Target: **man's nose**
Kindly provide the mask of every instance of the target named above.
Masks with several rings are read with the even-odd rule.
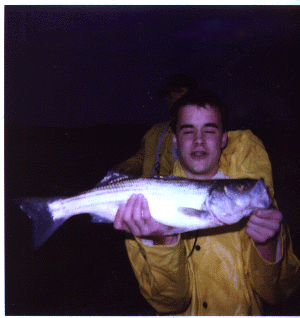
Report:
[[[203,133],[201,132],[197,132],[195,135],[194,139],[194,143],[197,144],[203,144],[205,139],[204,138]]]

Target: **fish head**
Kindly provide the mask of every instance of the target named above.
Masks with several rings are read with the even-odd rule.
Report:
[[[226,182],[222,181],[215,187],[211,190],[208,200],[209,209],[218,220],[225,224],[232,224],[237,222],[246,216],[250,215],[254,210],[262,208],[269,208],[271,201],[268,194],[266,186],[263,179],[256,180],[254,179],[236,179]]]

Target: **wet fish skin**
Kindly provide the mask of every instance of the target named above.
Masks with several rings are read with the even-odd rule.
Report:
[[[146,197],[152,217],[161,223],[168,225],[174,228],[171,232],[165,234],[171,234],[236,223],[244,217],[249,215],[254,210],[261,208],[268,208],[270,204],[270,199],[263,180],[245,179],[220,179],[201,181],[182,179],[176,180],[153,178],[139,178],[135,179],[126,179],[93,189],[76,196],[68,198],[27,198],[20,203],[20,207],[33,222],[34,238],[34,248],[38,247],[66,220],[72,216],[84,213],[91,214],[93,222],[113,222],[115,215],[120,204],[125,204],[131,195],[141,193]]]

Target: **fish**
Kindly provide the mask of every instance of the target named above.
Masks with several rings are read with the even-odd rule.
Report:
[[[170,227],[170,231],[165,235],[187,232],[195,230],[221,226],[233,224],[248,216],[256,209],[267,209],[272,202],[263,179],[218,179],[198,181],[180,178],[174,179],[152,177],[150,178],[126,178],[103,185],[70,197],[35,197],[18,199],[19,208],[32,220],[34,249],[41,246],[67,219],[75,215],[84,214],[90,214],[91,222],[112,223],[120,205],[125,204],[132,194],[143,194],[147,200],[151,216],[157,221]]]

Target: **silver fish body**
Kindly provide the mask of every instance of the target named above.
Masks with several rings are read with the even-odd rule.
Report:
[[[159,222],[175,228],[166,234],[172,234],[236,223],[256,209],[269,207],[271,201],[263,180],[245,179],[220,179],[203,181],[187,180],[183,179],[177,180],[154,178],[139,178],[137,179],[126,179],[93,189],[76,196],[65,198],[29,198],[22,201],[20,207],[33,221],[35,247],[40,245],[66,220],[72,216],[85,213],[91,214],[93,222],[113,222],[119,206],[126,203],[132,194],[143,194],[147,199],[152,217]]]

